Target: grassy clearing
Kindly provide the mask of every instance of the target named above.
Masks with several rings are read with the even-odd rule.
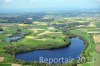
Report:
[[[99,66],[100,64],[100,53],[94,52],[95,63],[94,61],[94,63],[90,63],[90,66]]]
[[[11,64],[0,64],[0,66],[11,66]]]

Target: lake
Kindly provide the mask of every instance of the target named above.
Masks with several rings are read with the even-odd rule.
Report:
[[[70,46],[62,48],[50,50],[36,50],[28,52],[21,53],[17,53],[16,55],[16,59],[18,59],[23,60],[28,62],[29,61],[36,61],[40,62],[55,63],[64,63],[64,61],[68,60],[66,61],[69,62],[67,61],[71,61],[72,58],[77,59],[79,56],[80,58],[80,55],[82,52],[84,48],[84,44],[83,40],[82,40],[78,37],[74,37],[76,38],[72,38],[70,39],[71,43]],[[60,58],[60,62],[59,60]],[[62,61],[63,59],[63,62]],[[50,62],[51,61],[53,62]]]

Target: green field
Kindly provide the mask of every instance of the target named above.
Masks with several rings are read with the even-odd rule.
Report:
[[[4,57],[5,58],[3,62],[1,62],[2,64],[0,66],[2,65],[3,66],[3,63],[16,63],[15,56],[15,54],[19,52],[23,52],[32,50],[41,49],[46,49],[59,48],[65,46],[69,44],[69,40],[67,36],[77,36],[81,38],[83,41],[84,39],[85,47],[85,48],[81,55],[86,57],[93,56],[93,52],[95,48],[94,41],[92,37],[92,35],[88,34],[87,35],[87,31],[89,31],[89,28],[77,29],[69,29],[71,30],[65,29],[64,32],[60,28],[60,30],[54,27],[53,28],[49,26],[45,25],[39,25],[41,24],[37,25],[35,24],[29,25],[23,24],[19,25],[18,23],[18,26],[10,27],[1,27],[5,29],[0,33],[0,57]],[[26,32],[30,32],[31,33],[25,36],[19,40],[11,42],[6,42],[2,40],[4,39],[10,35],[11,35],[15,34],[18,29],[22,30],[20,31],[24,33]],[[17,61],[17,62],[22,64],[22,65],[24,64],[20,62],[22,61]],[[88,66],[88,64],[83,64],[83,66],[87,66],[86,65]],[[64,40],[65,38],[66,40],[66,41]],[[9,66],[9,64],[7,65]],[[67,65],[66,63],[65,65]]]

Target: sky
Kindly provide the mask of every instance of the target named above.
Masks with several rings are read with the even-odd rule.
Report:
[[[34,9],[40,10],[38,9],[43,10],[50,10],[55,9],[55,10],[59,9],[57,10],[64,9],[100,9],[100,0],[0,0],[0,10],[6,10],[7,9],[12,10],[10,9],[23,10],[29,9],[32,10],[30,9],[36,10]]]

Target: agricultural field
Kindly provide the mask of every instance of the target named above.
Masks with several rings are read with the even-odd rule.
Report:
[[[66,10],[63,14],[63,12],[59,12],[41,13],[17,13],[10,15],[12,14],[1,14],[0,19],[0,66],[96,66],[100,65],[99,60],[100,62],[100,57],[99,59],[100,53],[100,29],[99,24],[100,24],[99,20],[100,20],[99,15],[100,13],[97,11],[92,10],[94,11],[89,10],[90,12],[88,15],[88,11],[83,10],[78,12],[79,11],[74,12],[73,9],[71,12],[69,9],[68,13]],[[75,59],[67,59],[67,62],[64,63],[60,61],[61,62],[57,62],[57,59],[64,57],[62,59],[70,57]],[[46,62],[40,62],[40,61],[36,59],[41,56],[47,58],[43,60]],[[52,58],[55,60],[54,58],[56,58],[56,62],[54,63],[49,61],[52,59],[48,60],[48,58]],[[80,57],[78,60],[77,57]]]
[[[59,45],[58,46],[65,44],[64,39],[66,35],[64,35],[62,31],[57,29],[54,27],[49,26],[45,25],[44,26],[42,22],[42,25],[40,25],[41,23],[39,25],[35,23],[35,24],[33,23],[32,25],[24,24],[15,24],[17,25],[12,27],[14,28],[10,27],[3,27],[4,29],[5,30],[0,33],[1,36],[0,39],[1,39],[0,44],[1,42],[0,47],[0,57],[1,65],[3,66],[4,63],[10,62],[11,63],[7,65],[10,66],[8,65],[16,66],[16,64],[14,65],[13,63],[17,62],[12,60],[14,60],[14,59],[9,53],[9,55],[4,52],[5,51],[4,48],[5,47],[9,45],[10,46],[11,44],[12,48],[14,48],[12,47],[19,48],[15,46],[22,45],[29,47],[28,48],[27,47],[27,51],[31,49],[29,48],[36,47],[40,49],[45,48],[48,46],[48,49],[50,46],[50,49],[53,45],[55,46]],[[13,35],[15,32],[16,34],[16,32],[18,28],[22,31],[20,32],[31,32],[31,33],[25,36],[19,40],[11,42],[8,42],[2,40],[9,36]],[[85,28],[84,31],[81,32],[82,29],[83,31],[82,27],[79,31],[78,29],[70,30],[71,35],[72,34],[76,34],[74,35],[82,37],[89,41],[91,40],[90,35],[87,34],[87,31],[90,30]],[[90,49],[89,47],[93,46],[95,46],[91,44],[92,42],[88,45],[91,45],[87,48]],[[94,36],[97,36],[97,37],[93,39],[97,41],[96,38],[99,36],[96,35]],[[26,49],[25,47],[24,47],[23,48],[25,51]],[[94,48],[95,47],[92,47],[92,51]],[[85,65],[84,63],[83,66]],[[45,22],[44,24],[46,24]],[[13,53],[13,50],[12,51]]]
[[[15,62],[13,58],[10,54],[6,54],[4,48],[4,47],[8,46],[12,45],[11,46],[15,47],[19,45],[23,45],[26,46],[27,51],[31,49],[29,48],[35,47],[43,49],[41,48],[45,48],[44,49],[48,46],[48,48],[51,47],[51,49],[54,45],[56,47],[57,44],[59,48],[59,46],[65,44],[63,45],[67,44],[64,42],[65,35],[61,34],[63,33],[57,29],[53,27],[50,27],[46,25],[41,24],[43,25],[39,24],[39,25],[34,24],[30,25],[26,24],[16,24],[16,26],[11,27],[13,26],[7,27],[1,27],[4,29],[1,33],[0,31],[0,62],[2,62],[2,63],[0,66],[2,65],[2,66],[6,64],[2,64],[4,63],[8,63],[8,62],[12,63],[16,63]],[[8,42],[4,41],[5,38],[10,36],[17,32],[17,29],[20,29],[22,33],[23,32],[30,32],[32,33],[25,36],[21,39],[16,41],[10,42]],[[13,65],[11,66],[15,66],[17,65]],[[10,66],[10,64],[7,65]],[[25,49],[24,47],[23,49]],[[13,50],[12,51],[13,53]]]

